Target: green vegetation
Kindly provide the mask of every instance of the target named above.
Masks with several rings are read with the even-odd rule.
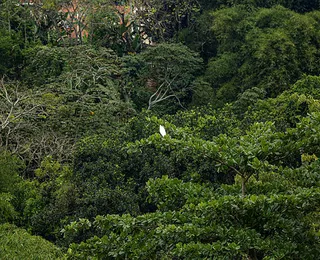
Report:
[[[0,259],[255,259],[318,259],[320,254],[320,39],[320,1],[256,1],[252,0],[188,1],[137,0],[133,1],[88,1],[42,0],[29,4],[16,0],[0,0]],[[165,127],[166,135],[159,134],[159,126]]]
[[[0,255],[1,259],[57,259],[63,256],[60,250],[51,243],[38,236],[32,236],[24,230],[10,224],[2,224],[0,227]]]

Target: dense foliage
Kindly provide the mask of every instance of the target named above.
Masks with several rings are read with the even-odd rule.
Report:
[[[3,259],[22,259],[26,258],[31,259],[57,259],[62,256],[61,251],[51,243],[38,236],[32,236],[22,229],[18,228],[13,225],[9,224],[2,224],[0,227],[0,257]]]
[[[250,0],[184,1],[139,0],[135,1],[85,1],[48,0],[36,1],[2,0],[0,4],[0,258],[62,259],[318,259],[320,254],[320,51],[320,1],[254,1]],[[163,126],[167,134],[159,133],[159,126]]]

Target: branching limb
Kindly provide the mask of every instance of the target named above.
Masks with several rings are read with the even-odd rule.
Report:
[[[175,76],[170,82],[166,80],[158,87],[155,93],[154,93],[150,96],[149,101],[148,110],[151,110],[152,107],[158,103],[173,97],[173,98],[177,99],[178,102],[181,107],[183,107],[177,95],[172,88],[172,84],[175,80],[177,76]]]

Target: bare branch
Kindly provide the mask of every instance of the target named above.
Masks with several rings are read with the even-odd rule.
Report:
[[[150,109],[156,104],[163,101],[173,97],[177,100],[180,106],[184,108],[181,103],[177,95],[173,89],[171,88],[172,84],[175,80],[178,75],[176,75],[170,82],[167,80],[164,81],[158,88],[155,93],[154,93],[150,96],[149,101],[148,110],[152,110]],[[165,86],[165,90],[163,89]],[[171,92],[171,94],[168,93]]]

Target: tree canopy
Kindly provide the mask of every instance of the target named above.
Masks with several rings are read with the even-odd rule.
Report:
[[[65,259],[318,259],[320,254],[320,65],[320,1],[261,0],[175,1],[146,0],[126,1],[80,1],[53,0],[33,1],[1,0],[0,5],[0,258]],[[160,126],[167,134],[159,133]]]

